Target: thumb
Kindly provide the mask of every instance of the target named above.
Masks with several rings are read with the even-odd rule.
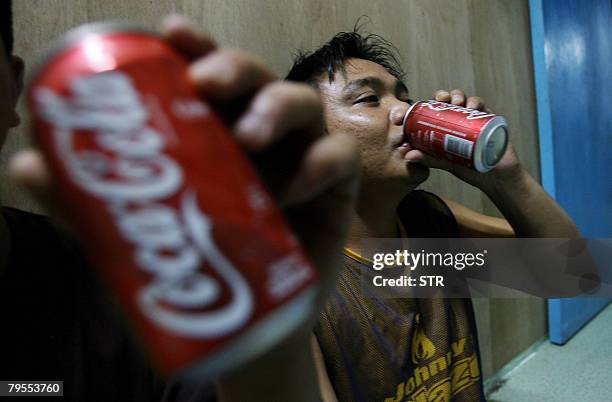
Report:
[[[47,208],[55,208],[53,193],[52,179],[44,158],[40,151],[33,149],[27,149],[19,152],[10,159],[9,166],[9,173],[12,179],[28,190],[33,197]]]
[[[406,153],[404,160],[409,163],[420,163],[431,168],[435,168],[444,170],[452,172],[454,168],[453,164],[449,161],[445,159],[437,158],[424,153],[422,150],[413,149]]]
[[[26,149],[19,152],[12,157],[9,162],[9,173],[11,178],[21,186],[25,188],[36,201],[43,207],[45,211],[54,221],[60,228],[69,233],[73,233],[73,229],[69,222],[68,214],[61,206],[60,196],[57,191],[56,187],[48,165],[42,153],[36,149]]]

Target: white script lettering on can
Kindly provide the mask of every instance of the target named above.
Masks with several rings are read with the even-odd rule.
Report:
[[[137,302],[143,312],[156,323],[169,330],[192,338],[215,338],[240,329],[251,317],[254,306],[252,291],[246,280],[218,248],[212,235],[212,219],[200,210],[195,190],[183,187],[184,175],[181,165],[164,153],[165,135],[149,124],[150,116],[129,76],[117,70],[88,76],[75,78],[71,84],[72,98],[65,98],[46,88],[37,90],[35,97],[44,119],[54,126],[57,153],[75,184],[104,203],[114,218],[115,225],[123,238],[135,247],[134,261],[144,271],[152,275],[153,279],[136,293]],[[217,280],[200,269],[206,262],[223,280],[231,294],[228,302],[213,310],[195,312],[187,310],[204,309],[214,303],[221,297],[222,287]],[[97,146],[83,149],[75,147],[75,138],[80,135],[91,135]],[[164,204],[163,200],[180,193],[180,207]],[[204,106],[196,111],[207,110]]]
[[[495,116],[495,114],[491,114],[473,109],[466,108],[442,102],[429,100],[424,104],[430,109],[435,111],[439,111],[450,110],[460,113],[467,114],[466,119],[471,120],[480,119]]]

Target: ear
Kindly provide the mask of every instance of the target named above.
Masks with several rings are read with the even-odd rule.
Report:
[[[23,90],[24,86],[24,75],[25,67],[23,59],[21,57],[12,55],[10,60],[11,78],[11,90],[13,111],[13,115],[11,119],[10,127],[15,127],[20,124],[20,119],[15,109],[19,98]]]

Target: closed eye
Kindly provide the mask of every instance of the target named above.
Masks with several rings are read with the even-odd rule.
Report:
[[[371,96],[367,96],[357,99],[354,103],[354,104],[363,103],[375,103],[379,102],[379,97],[376,95],[369,95]]]

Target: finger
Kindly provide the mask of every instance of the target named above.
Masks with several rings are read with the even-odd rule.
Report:
[[[459,89],[455,89],[450,92],[451,99],[451,103],[454,105],[461,106],[465,106],[465,103],[466,99],[464,91],[463,91]]]
[[[52,217],[56,218],[61,227],[70,232],[70,226],[67,222],[66,216],[62,211],[56,192],[54,190],[54,183],[43,155],[38,150],[28,149],[19,152],[10,159],[9,164],[9,173],[12,178],[26,189],[45,209]]]
[[[284,206],[306,202],[313,199],[335,185],[352,178],[358,173],[359,161],[356,142],[352,136],[341,134],[336,134],[323,137],[313,144],[308,150],[295,177],[280,200]]]
[[[25,187],[40,201],[46,201],[52,189],[51,178],[46,167],[42,154],[36,150],[30,149],[21,151],[11,158],[9,165],[9,172],[13,179]]]
[[[434,95],[434,99],[440,102],[446,102],[446,103],[450,102],[451,98],[451,96],[449,92],[445,90],[437,90]]]
[[[200,92],[212,101],[225,102],[251,94],[258,89],[277,78],[275,73],[270,70],[259,58],[234,50],[215,50],[205,57],[192,64],[189,70],[190,78]]]
[[[444,159],[432,157],[419,150],[414,149],[410,151],[404,156],[404,160],[409,163],[420,163],[431,168],[444,169],[442,170],[452,171],[453,165],[451,162]]]
[[[342,265],[341,261],[342,251],[350,226],[350,220],[355,203],[358,187],[359,160],[354,139],[347,135],[335,134],[321,138],[311,147],[303,160],[302,168],[284,198],[285,213],[290,225],[299,236],[301,242],[314,265],[320,268],[321,304],[330,290],[334,288],[336,275]],[[335,256],[334,260],[330,260],[330,256]]]
[[[466,106],[467,108],[474,109],[481,111],[485,111],[485,104],[484,100],[480,97],[476,96],[472,96],[467,99]]]
[[[195,28],[190,20],[180,15],[169,15],[162,20],[162,35],[165,40],[189,59],[192,60],[205,55],[216,48],[214,41],[207,35],[200,32]]]
[[[252,151],[258,151],[276,142],[283,136],[292,131],[299,131],[303,134],[314,138],[322,135],[324,125],[322,108],[319,96],[315,90],[308,85],[277,81],[266,86],[258,92],[246,111],[237,123],[234,130],[236,138],[243,146]]]

